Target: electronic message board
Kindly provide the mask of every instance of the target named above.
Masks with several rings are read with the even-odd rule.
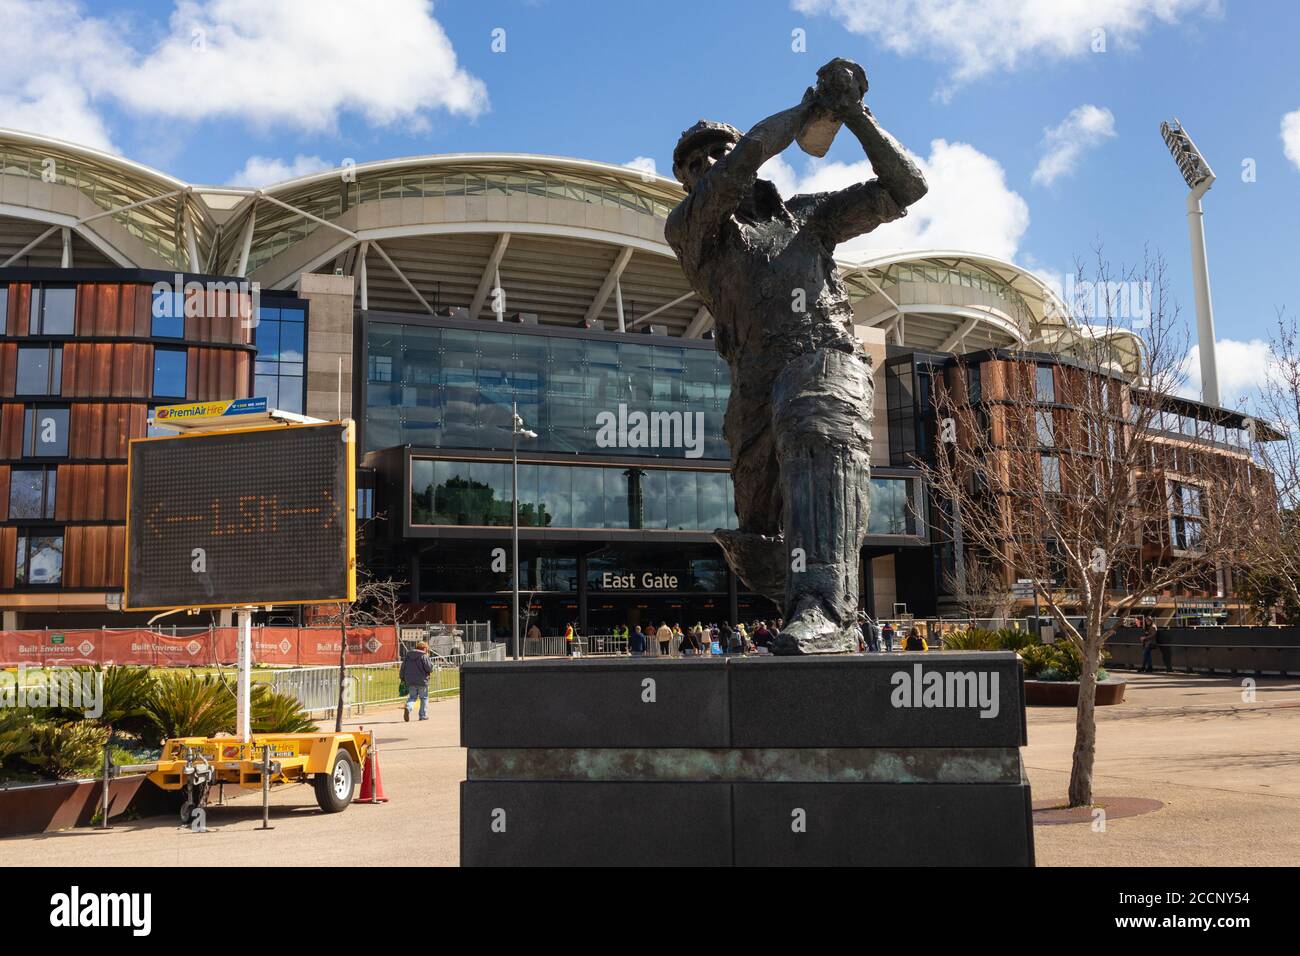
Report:
[[[352,422],[269,427],[132,441],[130,447],[125,610],[144,610],[333,602],[355,598],[354,428]]]

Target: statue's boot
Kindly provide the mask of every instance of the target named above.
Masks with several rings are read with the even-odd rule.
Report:
[[[870,364],[855,354],[827,349],[803,355],[791,362],[774,383],[774,423],[781,478],[789,572],[785,604],[787,621],[772,652],[779,654],[821,654],[856,652],[860,553],[869,515],[871,398]]]

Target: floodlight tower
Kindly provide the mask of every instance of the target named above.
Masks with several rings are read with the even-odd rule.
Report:
[[[1202,401],[1216,407],[1220,402],[1217,374],[1215,334],[1203,221],[1202,198],[1215,181],[1214,172],[1175,116],[1173,125],[1162,121],[1161,134],[1190,190],[1186,202],[1191,251],[1202,383]]]

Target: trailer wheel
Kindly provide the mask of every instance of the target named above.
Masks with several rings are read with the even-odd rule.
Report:
[[[357,778],[356,765],[347,751],[339,750],[329,773],[314,775],[313,784],[319,807],[326,813],[335,813],[343,811],[352,801]]]

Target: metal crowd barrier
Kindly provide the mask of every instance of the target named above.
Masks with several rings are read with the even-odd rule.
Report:
[[[257,672],[274,691],[295,697],[310,715],[333,716],[338,704],[338,666],[317,666]],[[347,713],[363,712],[366,707],[406,699],[400,692],[400,661],[381,664],[347,665],[344,692],[344,705]],[[444,657],[434,657],[434,668],[429,679],[429,697],[447,696],[460,692],[460,664],[469,661],[506,660],[505,645],[496,644],[487,649]]]
[[[608,634],[576,636],[570,649],[568,640],[562,635],[554,635],[523,639],[523,657],[558,657],[569,656],[570,650],[583,656],[615,656],[628,654],[628,638],[620,635]]]

